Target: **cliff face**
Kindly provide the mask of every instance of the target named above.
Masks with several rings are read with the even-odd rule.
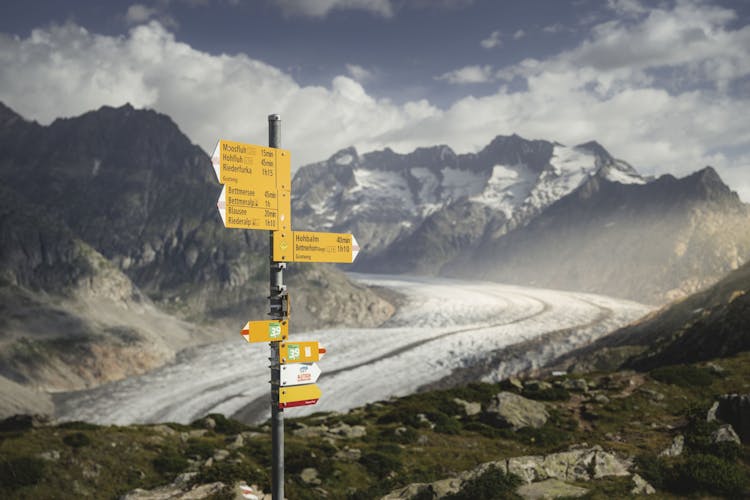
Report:
[[[268,232],[224,229],[215,205],[221,189],[216,182],[208,156],[184,136],[169,118],[152,111],[138,111],[127,105],[117,109],[106,107],[75,118],[57,120],[48,127],[29,122],[0,104],[0,274],[0,295],[4,296],[0,316],[0,376],[47,391],[77,389],[139,373],[171,360],[177,351],[190,345],[235,337],[246,320],[266,318],[268,281]],[[354,285],[336,268],[309,266],[313,268],[296,274],[315,273],[315,281],[292,291],[297,309],[293,330],[341,323],[373,325],[386,320],[393,307],[366,288]],[[339,316],[314,303],[323,293],[337,305]]]
[[[679,298],[707,287],[744,263],[750,256],[750,210],[721,180],[712,168],[708,167],[682,179],[666,176],[644,184],[623,184],[594,175],[573,192],[553,204],[527,225],[496,238],[486,238],[473,254],[455,262],[449,273],[466,276],[475,269],[492,280],[595,292],[658,304]]]
[[[558,360],[555,364],[561,367],[573,367],[577,370],[605,370],[623,368],[646,370],[665,365],[703,361],[713,358],[731,356],[739,352],[750,350],[750,263],[746,263],[738,269],[730,273],[713,286],[675,302],[631,325],[616,331],[587,347],[572,352]]]

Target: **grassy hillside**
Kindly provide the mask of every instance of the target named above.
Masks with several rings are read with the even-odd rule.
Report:
[[[345,414],[320,414],[298,419],[290,418],[295,412],[287,411],[286,440],[286,493],[289,498],[376,498],[411,484],[412,498],[433,498],[434,482],[453,477],[461,491],[445,498],[512,498],[520,479],[489,467],[469,478],[458,475],[482,464],[520,456],[541,455],[596,445],[632,464],[627,475],[566,482],[587,489],[586,498],[628,498],[633,487],[635,472],[657,489],[654,498],[678,498],[690,493],[734,497],[750,495],[750,446],[725,442],[712,445],[710,436],[720,424],[704,420],[708,408],[723,393],[750,393],[750,352],[705,363],[657,368],[647,373],[624,372],[592,373],[577,378],[559,377],[522,383],[474,384],[463,388],[430,392],[368,405]],[[151,489],[170,484],[175,489],[205,488],[211,498],[236,498],[239,480],[268,491],[270,482],[270,434],[268,426],[249,427],[216,414],[187,426],[174,424],[119,427],[72,423],[48,425],[27,419],[5,420],[0,427],[0,498],[113,498],[139,488]],[[550,419],[540,428],[525,427],[515,431],[498,425],[487,410],[494,395],[507,390],[544,403]],[[676,436],[684,436],[685,450],[677,457],[659,457],[659,453],[670,446]],[[479,413],[472,414],[465,402],[482,404]],[[587,466],[594,475],[600,463]]]

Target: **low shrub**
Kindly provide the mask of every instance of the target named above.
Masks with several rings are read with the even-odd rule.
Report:
[[[535,400],[550,401],[568,401],[570,398],[570,393],[565,389],[561,387],[556,387],[554,386],[550,388],[540,389],[530,389],[524,388],[522,395],[527,398]]]
[[[673,472],[665,459],[652,454],[638,455],[634,461],[638,469],[638,473],[653,486],[658,489],[664,489],[671,480],[673,476]]]
[[[184,454],[191,458],[196,458],[205,459],[210,457],[214,454],[215,448],[214,444],[210,440],[191,438],[187,442]]]
[[[13,490],[25,486],[30,486],[38,483],[43,477],[45,464],[43,460],[33,457],[20,457],[9,459],[0,459],[0,484],[3,489]]]
[[[99,429],[99,426],[87,422],[79,421],[71,421],[67,422],[60,423],[57,427],[60,429],[71,430],[94,430]]]
[[[522,484],[522,480],[517,476],[513,474],[507,474],[500,469],[494,466],[490,466],[484,473],[462,483],[460,492],[446,496],[445,499],[456,500],[489,500],[510,499],[521,498],[515,493],[515,489]]]
[[[654,369],[650,373],[651,377],[660,382],[687,388],[692,387],[709,387],[713,382],[714,378],[709,370],[691,365],[671,365]]]
[[[252,466],[244,462],[237,463],[237,462],[225,460],[226,461],[216,462],[209,467],[203,467],[194,479],[194,484],[203,484],[217,482],[221,482],[228,485],[243,480],[247,481],[250,478],[255,478],[258,474],[254,471]]]
[[[173,451],[167,451],[154,459],[153,459],[152,464],[155,470],[162,475],[171,475],[180,473],[186,469],[189,465],[187,459],[183,456]]]
[[[402,467],[402,462],[397,458],[381,452],[373,451],[362,455],[359,461],[362,466],[370,473],[381,479],[385,478],[393,471],[398,472]]]
[[[249,429],[248,426],[236,420],[225,417],[223,414],[216,413],[208,414],[208,417],[212,418],[216,424],[214,430],[215,432],[225,434],[238,434]]]
[[[737,464],[712,455],[695,454],[687,457],[685,461],[676,465],[675,470],[675,478],[671,485],[673,491],[684,494],[692,494],[696,492],[701,492],[732,497],[740,497],[746,490],[750,482],[746,473],[742,467]]]
[[[445,434],[455,435],[460,433],[462,427],[460,422],[456,419],[449,416],[441,412],[430,412],[427,416],[435,425],[434,430],[435,432]]]
[[[79,448],[85,446],[91,445],[91,439],[85,434],[81,432],[77,432],[75,433],[69,434],[63,437],[63,442],[67,445],[73,448]]]

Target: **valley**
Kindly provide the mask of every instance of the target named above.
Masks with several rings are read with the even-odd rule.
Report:
[[[291,418],[322,411],[343,412],[368,403],[411,394],[423,386],[451,376],[454,370],[477,363],[499,349],[562,329],[572,329],[580,346],[645,315],[651,309],[638,303],[589,294],[439,278],[354,274],[349,276],[357,283],[391,289],[405,296],[399,309],[381,328],[337,328],[293,334],[293,340],[319,340],[329,352],[318,364],[323,372],[319,383],[323,396],[317,405],[286,411]],[[55,394],[59,420],[81,420],[103,424],[153,423],[166,421],[188,423],[209,413],[222,413],[246,422],[259,423],[268,418],[268,348],[266,344],[245,344],[238,332],[235,339],[182,351],[173,363],[145,374],[84,391]],[[494,373],[485,373],[484,378],[492,381]]]

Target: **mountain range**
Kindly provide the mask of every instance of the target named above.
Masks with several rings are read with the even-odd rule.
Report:
[[[0,320],[0,376],[10,407],[30,388],[45,391],[76,390],[139,373],[169,362],[183,348],[232,337],[246,320],[266,318],[268,233],[224,229],[215,206],[220,191],[206,153],[189,141],[170,118],[154,111],[107,107],[45,126],[28,121],[0,103],[0,235],[0,294],[3,298]],[[353,148],[341,150],[325,161],[298,168],[292,184],[293,229],[353,232],[363,248],[353,270],[372,272],[437,274],[603,293],[659,305],[711,285],[750,257],[750,211],[709,166],[683,179],[642,177],[628,162],[614,158],[596,141],[574,146],[500,135],[478,153],[458,154],[446,145],[424,148],[403,155],[389,149],[360,154]],[[376,326],[394,312],[394,300],[352,283],[335,266],[291,265],[288,274],[294,313],[292,330],[335,325]],[[40,408],[50,403],[40,393]]]
[[[343,149],[326,161],[300,168],[293,181],[293,208],[296,223],[322,230],[353,230],[364,249],[354,268],[369,272],[432,274],[601,293],[658,305],[703,289],[746,261],[750,255],[750,209],[725,185],[711,166],[679,180],[668,174],[657,179],[641,176],[629,163],[614,158],[596,141],[570,147],[555,142],[528,140],[515,136],[499,136],[477,154],[457,154],[447,146],[418,149],[410,154],[398,154],[388,149],[359,155],[354,148]]]
[[[79,389],[142,372],[169,361],[184,347],[226,339],[235,335],[247,320],[266,319],[268,286],[268,232],[225,230],[215,206],[221,189],[216,182],[208,155],[189,141],[169,118],[153,111],[106,107],[74,118],[55,120],[49,127],[25,120],[6,106],[0,105],[0,175],[3,179],[0,224],[0,293],[3,297],[0,336],[1,375],[6,381],[48,391]],[[375,325],[387,319],[394,307],[370,290],[350,283],[336,267],[307,264],[291,269],[287,276],[295,309],[292,330],[336,324]]]

